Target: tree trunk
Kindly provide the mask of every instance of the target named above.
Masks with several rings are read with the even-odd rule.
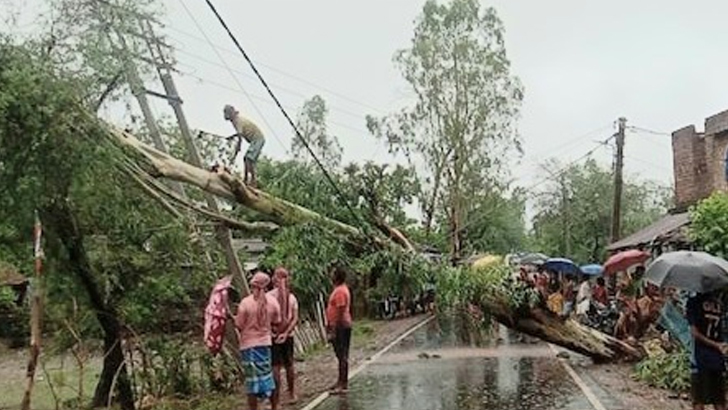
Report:
[[[21,404],[21,410],[29,410],[31,407],[31,400],[35,379],[35,373],[41,348],[42,338],[42,324],[44,300],[44,286],[42,278],[42,228],[37,211],[35,215],[36,219],[34,230],[35,276],[35,281],[32,288],[33,289],[31,303],[31,332],[30,355],[26,371],[26,389]]]
[[[104,334],[104,357],[102,371],[94,395],[92,403],[92,407],[106,407],[111,395],[112,387],[116,386],[117,396],[122,410],[134,410],[134,398],[122,350],[121,325],[115,308],[104,301],[102,293],[93,277],[92,271],[83,242],[83,237],[80,231],[74,215],[66,203],[58,201],[44,211],[44,220],[62,243],[68,253],[68,259],[71,270],[75,273],[87,293],[90,303]]]
[[[316,222],[341,235],[346,239],[364,246],[384,248],[394,246],[392,242],[379,237],[367,237],[359,229],[325,217],[310,210],[252,188],[248,187],[238,178],[227,173],[214,173],[195,167],[161,152],[141,142],[129,134],[113,129],[112,134],[115,138],[111,141],[129,148],[128,153],[146,172],[155,177],[164,177],[199,187],[208,192],[237,202],[262,214],[282,226],[287,226],[310,222]],[[562,320],[547,310],[541,309],[523,310],[515,311],[502,301],[508,300],[508,295],[504,294],[485,302],[483,309],[493,315],[496,320],[513,329],[570,349],[601,361],[613,361],[619,359],[634,360],[642,357],[642,352],[616,339],[570,320]]]

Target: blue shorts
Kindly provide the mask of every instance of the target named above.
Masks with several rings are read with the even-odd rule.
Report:
[[[244,160],[254,163],[257,161],[262,151],[262,149],[265,144],[265,138],[259,138],[249,143],[249,146],[244,156]]]

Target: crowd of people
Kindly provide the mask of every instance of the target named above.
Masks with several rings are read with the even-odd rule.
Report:
[[[282,381],[282,374],[285,370],[288,398],[292,403],[297,400],[294,360],[294,337],[298,319],[298,301],[289,286],[290,274],[285,268],[279,267],[271,275],[257,270],[250,281],[251,293],[240,301],[234,319],[239,341],[240,359],[243,365],[249,409],[256,410],[260,400],[270,400],[272,410],[277,409],[281,401]],[[352,329],[351,294],[346,283],[347,269],[341,266],[334,266],[331,271],[334,287],[330,295],[325,313],[328,340],[332,345],[338,361],[338,378],[330,393],[335,394],[347,393],[348,386],[348,360]]]
[[[621,339],[635,339],[641,336],[650,324],[654,322],[661,308],[663,297],[657,287],[643,281],[644,267],[639,265],[633,272],[626,272],[615,278],[616,285],[610,288],[603,276],[573,275],[521,266],[519,278],[538,291],[545,305],[549,310],[562,317],[571,317],[581,322],[608,332]],[[614,317],[613,324],[605,318]]]

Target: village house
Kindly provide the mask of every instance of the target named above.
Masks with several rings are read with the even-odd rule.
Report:
[[[689,224],[689,208],[718,190],[728,190],[728,110],[706,118],[703,132],[697,131],[695,125],[690,125],[672,132],[673,170],[675,201],[675,207],[665,216],[653,224],[608,246],[607,251],[612,252],[633,248],[645,248],[659,252],[676,248],[689,247],[689,240],[686,234],[686,229]]]

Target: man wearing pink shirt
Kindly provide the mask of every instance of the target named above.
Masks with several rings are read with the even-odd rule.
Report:
[[[248,396],[248,405],[250,410],[257,410],[259,399],[271,399],[272,410],[277,410],[278,402],[273,394],[276,388],[272,373],[271,353],[272,333],[280,325],[280,308],[277,300],[264,292],[270,282],[270,277],[263,272],[257,271],[250,282],[251,293],[240,302],[235,319],[235,323],[239,336],[240,353],[245,376],[245,384]]]
[[[289,283],[290,276],[288,271],[283,266],[275,269],[273,276],[273,283],[275,288],[268,293],[277,300],[281,309],[281,322],[278,333],[274,334],[272,352],[273,373],[275,382],[278,387],[274,395],[279,396],[282,389],[281,372],[281,367],[285,367],[289,398],[292,403],[296,403],[294,357],[294,341],[293,336],[298,320],[298,300],[290,290]]]

